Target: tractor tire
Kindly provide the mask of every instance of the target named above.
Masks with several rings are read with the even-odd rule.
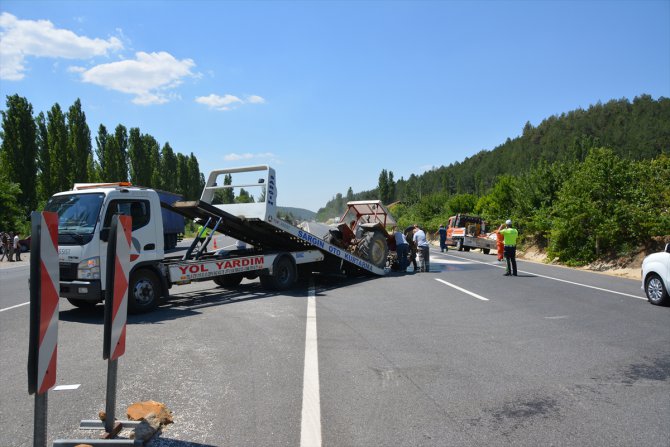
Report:
[[[386,238],[381,231],[367,231],[357,246],[361,257],[377,267],[383,269],[386,264],[389,250]]]
[[[220,287],[225,288],[232,288],[238,286],[241,282],[243,278],[243,274],[235,274],[233,275],[227,275],[216,277],[212,280]]]
[[[297,273],[295,264],[293,259],[290,255],[286,254],[276,258],[273,264],[273,272],[271,275],[267,274],[259,277],[262,287],[268,290],[279,291],[288,289],[293,286],[297,279]]]

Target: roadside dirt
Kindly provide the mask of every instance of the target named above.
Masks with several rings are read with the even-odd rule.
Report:
[[[604,261],[598,261],[582,267],[568,267],[558,263],[547,262],[547,258],[546,254],[535,247],[528,247],[526,250],[517,252],[517,258],[526,261],[548,264],[560,265],[567,268],[572,268],[594,272],[602,274],[636,280],[640,280],[642,259],[648,254],[643,251],[629,258],[622,258]]]

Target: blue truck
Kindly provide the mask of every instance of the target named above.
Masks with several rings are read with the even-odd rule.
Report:
[[[164,236],[164,246],[165,250],[174,249],[183,237],[185,229],[185,221],[183,216],[172,211],[167,207],[163,207],[161,211],[162,213]],[[156,190],[162,205],[165,204],[171,207],[175,202],[183,200],[182,196],[171,192]]]

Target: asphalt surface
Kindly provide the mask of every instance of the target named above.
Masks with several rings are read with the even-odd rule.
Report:
[[[322,446],[669,446],[670,440],[670,308],[653,306],[644,299],[639,282],[569,269],[519,261],[520,277],[505,277],[494,255],[432,251],[431,272],[356,279],[314,276],[318,357],[318,406],[308,411],[317,413]],[[224,290],[209,281],[172,288],[173,297],[155,312],[128,318],[126,353],[118,362],[117,418],[124,419],[126,407],[136,401],[153,400],[165,403],[174,413],[174,422],[150,446],[301,446],[305,415],[302,411],[309,278],[287,293],[266,293],[256,281],[244,281],[236,290]],[[61,299],[60,310],[57,385],[80,385],[76,390],[49,391],[48,439],[80,439],[100,434],[77,429],[81,419],[94,419],[105,406],[106,363],[102,358],[102,305],[88,313]],[[0,269],[0,446],[31,446],[33,429],[33,396],[28,395],[26,370],[28,346],[28,264]]]

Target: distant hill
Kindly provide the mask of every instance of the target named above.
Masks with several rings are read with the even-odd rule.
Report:
[[[353,194],[348,192],[346,200],[340,193],[318,211],[318,218],[324,220],[333,215],[340,215],[347,200],[380,199],[387,203],[398,201],[411,204],[418,202],[421,196],[440,192],[450,194],[468,193],[480,196],[486,193],[501,175],[520,175],[543,163],[551,163],[559,161],[583,161],[590,149],[596,147],[609,147],[620,157],[632,160],[650,159],[670,152],[670,99],[662,97],[655,100],[649,95],[639,95],[632,102],[625,98],[592,105],[587,110],[579,109],[549,117],[536,126],[528,122],[523,127],[522,134],[514,139],[510,138],[492,150],[483,150],[472,156],[446,166],[437,167],[420,175],[411,174],[409,178],[393,181],[392,174],[383,169],[380,179],[386,174],[386,190],[391,192],[385,196],[378,189],[379,184],[374,189]]]
[[[294,220],[301,221],[312,221],[315,219],[316,213],[312,211],[306,209],[291,207],[287,207],[279,206],[278,209],[282,214],[291,215]]]

